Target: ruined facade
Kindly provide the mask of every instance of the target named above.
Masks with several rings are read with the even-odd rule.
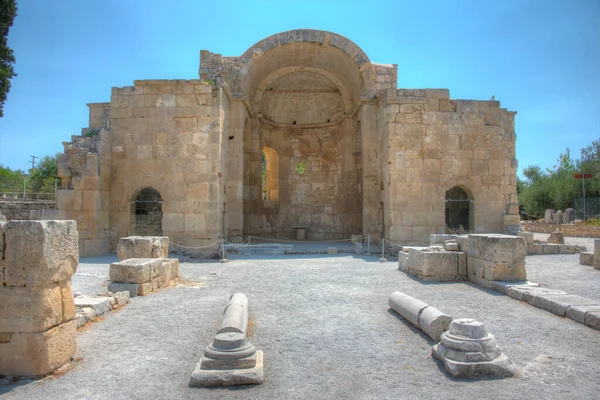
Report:
[[[89,104],[90,122],[82,137],[74,137],[60,157],[59,171],[63,184],[57,195],[57,205],[63,218],[78,220],[81,253],[85,255],[100,254],[115,248],[120,237],[136,234],[142,213],[152,214],[151,233],[170,236],[171,242],[191,247],[210,244],[224,237],[233,242],[248,234],[281,239],[296,238],[295,226],[305,226],[308,240],[344,239],[359,234],[406,244],[428,244],[430,234],[462,229],[466,232],[508,232],[519,224],[516,184],[514,113],[501,108],[498,101],[453,100],[446,89],[397,89],[397,65],[374,64],[356,44],[337,34],[314,30],[294,30],[275,35],[258,42],[239,57],[227,57],[201,50],[199,80],[139,80],[132,87],[112,88],[111,102]]]

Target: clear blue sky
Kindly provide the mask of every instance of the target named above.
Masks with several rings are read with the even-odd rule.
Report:
[[[517,155],[521,168],[533,164],[551,168],[567,146],[576,157],[580,149],[600,137],[600,0],[408,1],[245,1],[69,0],[38,1],[22,0],[18,2],[18,15],[9,35],[9,45],[15,50],[17,76],[13,81],[0,124],[0,163],[13,168],[27,168],[31,155],[42,156],[62,152],[62,143],[88,125],[87,103],[110,101],[111,86],[131,86],[134,79],[197,79],[199,50],[206,49],[228,56],[240,55],[254,43],[270,35],[290,29],[309,28],[331,31],[344,35],[361,47],[374,63],[398,63],[398,87],[403,88],[450,88],[451,98],[488,100],[493,94],[503,107],[516,111]]]

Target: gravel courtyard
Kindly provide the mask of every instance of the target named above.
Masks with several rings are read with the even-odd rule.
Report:
[[[349,255],[323,256],[262,256],[242,257],[223,264],[216,262],[182,263],[181,272],[187,283],[181,286],[165,288],[150,296],[133,298],[129,305],[82,329],[78,334],[78,360],[71,371],[60,377],[36,381],[21,380],[0,387],[0,395],[7,399],[149,399],[157,398],[248,399],[376,399],[463,398],[593,399],[600,393],[600,332],[492,291],[488,291],[467,283],[422,283],[397,270],[397,262],[379,263],[377,257],[363,258]],[[450,379],[443,371],[442,365],[430,357],[432,341],[389,310],[387,302],[389,294],[399,289],[455,317],[470,317],[484,322],[502,350],[518,368],[518,375],[512,379],[471,381]],[[231,293],[242,292],[248,296],[250,307],[249,340],[265,353],[265,382],[261,386],[207,389],[187,387],[191,373],[221,323],[221,315]],[[600,271],[579,265],[577,255],[527,257],[529,280],[592,298],[599,298]],[[83,259],[73,279],[73,290],[92,295],[105,289],[109,263],[117,258],[113,256]]]

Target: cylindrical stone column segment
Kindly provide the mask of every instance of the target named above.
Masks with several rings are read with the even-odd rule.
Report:
[[[416,327],[423,331],[434,340],[439,342],[441,338],[441,334],[447,330],[452,321],[452,317],[429,305],[419,300],[400,292],[393,292],[389,299],[389,304],[391,308]]]
[[[234,332],[242,334],[246,336],[248,321],[248,299],[243,293],[237,293],[232,295],[228,304],[224,311],[222,323],[218,333]]]
[[[418,328],[420,328],[419,323],[419,317],[421,313],[428,305],[421,301],[405,294],[401,292],[395,292],[391,294],[388,302],[390,307],[405,319]]]
[[[436,308],[428,306],[421,313],[419,319],[419,325],[421,330],[422,330],[435,341],[440,342],[442,333],[448,330],[451,322],[452,322],[452,317],[445,314]]]

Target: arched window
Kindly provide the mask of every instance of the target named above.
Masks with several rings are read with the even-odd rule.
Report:
[[[141,236],[162,236],[162,200],[159,192],[155,188],[148,187],[141,190],[133,197],[131,211],[132,211],[131,222],[131,234]]]
[[[445,215],[446,233],[465,233],[472,232],[474,224],[473,221],[473,200],[466,190],[458,186],[454,186],[446,192],[445,201]]]
[[[262,195],[262,199],[277,202],[279,199],[279,160],[277,152],[273,149],[269,147],[264,147],[261,156]]]

